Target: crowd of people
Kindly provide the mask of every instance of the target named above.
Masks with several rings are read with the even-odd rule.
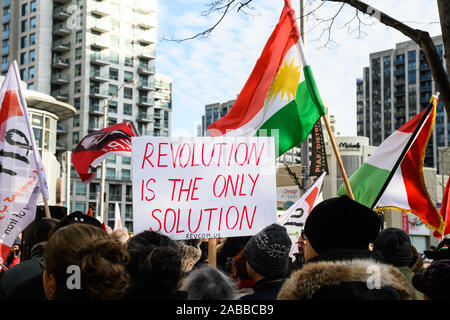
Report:
[[[18,238],[0,275],[0,300],[98,300],[298,300],[425,300],[450,299],[450,240],[445,238],[435,250],[425,252],[433,261],[427,266],[411,243],[409,236],[402,229],[388,228],[381,231],[381,220],[378,214],[346,196],[324,200],[312,210],[297,241],[298,253],[291,257],[292,242],[284,226],[276,224],[269,225],[254,236],[229,238],[218,241],[215,267],[208,263],[208,244],[202,240],[175,241],[161,234],[149,230],[132,236],[126,229],[108,230],[96,219],[79,212],[72,213],[61,219],[43,218],[32,224],[26,243],[29,253],[20,252],[25,241]]]

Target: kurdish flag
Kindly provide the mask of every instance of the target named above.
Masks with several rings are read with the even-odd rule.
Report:
[[[426,149],[433,128],[436,110],[437,98],[433,96],[428,107],[394,132],[384,141],[361,167],[348,179],[356,201],[370,208],[392,208],[415,214],[429,228],[442,233],[444,226],[443,220],[431,199],[427,191],[423,175],[423,166]],[[347,193],[346,187],[342,184],[338,191],[339,196]]]
[[[274,136],[278,152],[277,156],[281,155],[307,138],[319,118],[327,113],[317,89],[311,69],[306,60],[294,12],[289,0],[285,0],[285,4],[279,21],[268,41],[250,76],[229,112],[225,116],[211,124],[208,128],[210,136]]]

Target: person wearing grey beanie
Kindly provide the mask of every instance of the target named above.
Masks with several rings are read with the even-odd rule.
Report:
[[[285,227],[273,223],[262,230],[248,241],[244,249],[244,258],[246,261],[247,271],[251,279],[255,281],[252,294],[245,295],[240,298],[242,300],[276,300],[277,295],[283,283],[288,271],[289,257],[289,253],[291,246],[291,241]]]

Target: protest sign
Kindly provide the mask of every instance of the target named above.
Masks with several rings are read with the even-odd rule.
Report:
[[[276,190],[274,141],[272,137],[224,137],[216,138],[208,137],[186,138],[150,137],[132,137],[133,188],[133,231],[137,233],[147,230],[159,232],[175,240],[213,238],[254,235],[268,225],[276,222]]]

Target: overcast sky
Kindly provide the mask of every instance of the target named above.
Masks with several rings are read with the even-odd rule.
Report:
[[[249,76],[265,44],[278,21],[284,2],[283,0],[255,0],[251,3],[256,9],[248,11],[249,15],[231,12],[208,38],[191,40],[180,43],[161,40],[165,38],[185,38],[207,29],[217,21],[219,14],[213,14],[207,17],[200,15],[205,11],[210,0],[158,0],[158,35],[156,67],[157,72],[171,76],[173,80],[172,136],[196,136],[196,125],[201,121],[205,105],[235,99]],[[360,39],[357,32],[349,33],[345,25],[354,15],[354,10],[346,5],[333,25],[329,45],[324,47],[328,34],[324,33],[321,39],[317,40],[324,25],[318,25],[311,15],[306,24],[307,33],[306,38],[307,55],[314,74],[322,98],[329,107],[329,114],[334,115],[336,119],[337,131],[342,135],[356,135],[356,79],[362,76],[362,68],[369,65],[369,53],[394,48],[396,43],[410,40],[395,30],[387,27],[370,18],[362,19],[367,25],[362,26]],[[413,27],[428,31],[433,36],[441,34],[436,0],[378,0],[366,2],[399,20]],[[315,11],[318,17],[324,19],[332,17],[341,5],[337,3],[323,3],[321,7]],[[299,0],[290,0],[298,18]],[[305,11],[309,12],[323,1],[317,0]],[[351,29],[355,30],[356,24],[352,24]]]

